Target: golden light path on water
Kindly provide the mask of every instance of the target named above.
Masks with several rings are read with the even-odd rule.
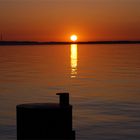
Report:
[[[78,57],[77,48],[77,44],[71,44],[70,49],[71,47],[71,56],[69,57],[71,57],[70,61],[71,59],[71,78],[76,78],[77,74],[77,65]]]

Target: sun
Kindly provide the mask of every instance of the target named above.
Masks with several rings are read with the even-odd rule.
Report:
[[[75,42],[77,39],[78,38],[77,35],[71,35],[70,37],[71,41]]]

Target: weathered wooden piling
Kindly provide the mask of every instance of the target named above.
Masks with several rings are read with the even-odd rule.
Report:
[[[72,107],[69,103],[69,93],[58,93],[57,95],[61,96],[60,97],[60,103],[37,103],[23,104],[17,105],[16,109],[17,113],[17,140],[63,140],[75,140],[75,131],[72,130]]]

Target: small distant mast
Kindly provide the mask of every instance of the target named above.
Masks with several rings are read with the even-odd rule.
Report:
[[[3,41],[3,34],[1,32],[0,41]]]

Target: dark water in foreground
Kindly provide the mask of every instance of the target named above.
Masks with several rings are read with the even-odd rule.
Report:
[[[15,106],[20,103],[39,102],[57,102],[58,98],[54,93],[61,92],[70,92],[71,100],[71,104],[73,104],[74,110],[73,116],[74,120],[73,122],[76,133],[77,140],[140,140],[140,45],[122,45],[65,45],[43,46],[1,46],[0,49],[0,140],[5,140],[16,139],[16,127]]]

